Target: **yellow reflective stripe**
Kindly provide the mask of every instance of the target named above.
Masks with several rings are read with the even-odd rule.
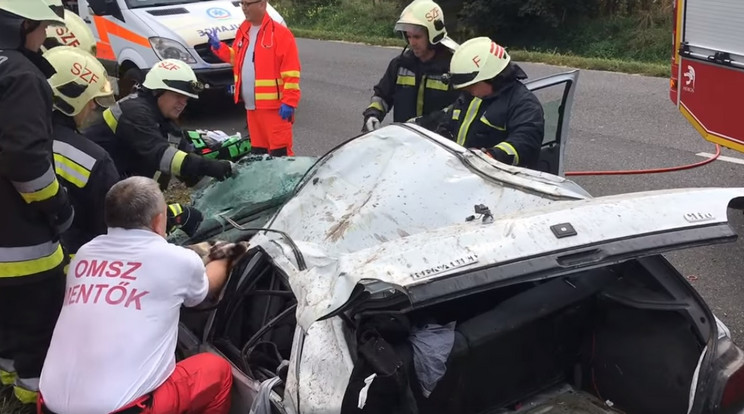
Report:
[[[113,132],[117,132],[116,131],[118,125],[118,121],[114,116],[110,108],[107,108],[103,113],[103,118],[105,122]]]
[[[512,155],[514,158],[512,164],[513,165],[517,165],[519,162],[519,156],[515,148],[509,143],[505,141],[496,145],[495,148],[498,148],[502,150],[508,154],[508,155]]]
[[[228,46],[228,48],[230,52],[230,59],[231,65],[234,65],[235,61],[235,50],[231,47]]]
[[[23,199],[28,203],[43,201],[53,197],[56,195],[59,189],[59,183],[55,177],[51,183],[45,187],[37,191],[29,193],[20,193]]]
[[[180,172],[183,162],[187,155],[187,153],[181,150],[177,151],[173,158],[171,165],[171,171],[172,171],[174,175],[180,175]]]
[[[295,71],[297,70],[293,71],[288,71],[280,72],[280,76],[284,78],[287,77],[294,77],[299,78],[300,76],[300,71]]]
[[[288,82],[284,85],[285,90],[286,89],[292,89],[299,90],[300,88],[298,83]]]
[[[396,83],[400,85],[411,86],[415,86],[415,78],[414,76],[402,75],[398,75],[396,82]]]
[[[268,86],[270,87],[277,86],[277,80],[273,79],[257,79],[259,80],[255,80],[255,86],[261,87],[262,86]]]
[[[485,113],[481,116],[480,121],[490,127],[500,131],[506,131],[506,128],[504,127],[500,127],[492,124],[486,119],[485,114]]]
[[[439,90],[446,91],[449,89],[447,84],[439,80],[430,79],[426,79],[426,86],[427,88]]]
[[[460,114],[461,114],[461,110],[459,109],[457,109],[453,111],[452,118],[454,120],[459,120]]]
[[[416,108],[416,114],[417,116],[421,116],[423,114],[424,98],[425,87],[424,86],[427,80],[426,75],[424,75],[421,83],[419,86],[417,97]]]
[[[56,174],[79,188],[84,188],[90,178],[90,171],[81,166],[60,154],[54,153],[55,169]]]
[[[468,131],[470,126],[475,119],[476,116],[482,101],[480,98],[474,97],[469,105],[465,118],[459,129],[457,137],[457,143],[462,146],[464,146]]]
[[[175,204],[171,204],[168,206],[170,210],[173,214],[175,216],[182,214],[183,210],[181,205],[177,203],[173,203]]]
[[[280,98],[279,94],[275,93],[256,93],[255,95],[255,99],[258,100],[271,100],[280,99]]]
[[[5,277],[14,277],[31,275],[48,271],[58,266],[63,262],[64,258],[62,247],[57,242],[57,248],[50,255],[31,260],[19,261],[8,261],[0,262],[0,278]],[[0,248],[0,254],[3,252]]]
[[[377,109],[383,112],[386,112],[383,106],[378,102],[373,102],[367,107]]]

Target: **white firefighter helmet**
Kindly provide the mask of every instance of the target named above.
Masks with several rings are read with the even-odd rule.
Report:
[[[64,25],[64,8],[61,0],[0,0],[0,9],[24,19],[41,22],[48,22],[52,25]]]
[[[499,74],[507,67],[510,62],[510,56],[504,48],[487,37],[477,37],[468,40],[458,47],[452,57],[450,65],[450,81],[455,89],[459,89],[476,83],[482,81],[486,81],[495,77]]]
[[[91,54],[79,48],[68,46],[59,46],[48,50],[44,53],[44,57],[54,68],[56,73],[50,77],[48,81],[53,91],[53,104],[55,109],[69,116],[74,116],[81,112],[86,105],[92,100],[102,107],[109,107],[115,103],[114,94],[108,79],[106,71],[102,64]]]
[[[436,3],[430,0],[413,0],[402,12],[394,28],[395,31],[404,33],[414,28],[425,28],[428,34],[429,43],[433,45],[440,43],[443,39],[447,37],[447,34],[444,22],[444,16],[442,8]]]
[[[177,59],[165,59],[158,63],[148,72],[142,85],[146,88],[152,90],[168,90],[197,99],[199,94],[203,89],[203,84],[197,80],[195,73],[189,65],[182,61]]]
[[[96,42],[92,32],[80,16],[65,8],[64,13],[65,26],[51,27],[47,27],[47,38],[41,48],[42,52],[57,46],[71,46],[80,48],[96,56]]]

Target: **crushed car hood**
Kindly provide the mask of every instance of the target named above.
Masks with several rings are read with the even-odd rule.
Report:
[[[279,234],[259,233],[251,242],[263,246],[287,272],[298,303],[298,322],[306,331],[313,322],[335,313],[365,286],[375,285],[405,293],[413,304],[514,278],[538,270],[538,266],[554,266],[566,270],[650,252],[723,240],[727,241],[736,236],[727,224],[727,209],[732,199],[744,197],[744,188],[674,189],[593,198],[572,182],[556,176],[501,164],[474,152],[467,151],[434,134],[407,126],[393,125],[349,141],[321,158],[302,180],[293,196],[268,225],[289,235],[305,257],[308,269],[299,271],[289,255],[290,247]],[[498,267],[500,271],[473,277],[455,278],[459,272]],[[493,220],[474,215],[473,206],[481,203],[490,209]]]

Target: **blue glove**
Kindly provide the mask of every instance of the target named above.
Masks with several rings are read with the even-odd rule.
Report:
[[[218,49],[220,48],[220,44],[221,42],[217,35],[217,31],[218,30],[215,29],[208,31],[206,33],[209,39],[209,43],[210,47],[214,49]]]
[[[288,121],[293,117],[295,109],[292,107],[288,105],[283,103],[279,109],[279,113],[281,118]]]

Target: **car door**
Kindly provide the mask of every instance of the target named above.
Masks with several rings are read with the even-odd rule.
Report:
[[[574,95],[579,75],[579,70],[570,71],[526,82],[525,84],[538,98],[543,106],[545,121],[545,128],[539,163],[536,169],[556,175],[564,176],[564,156],[569,134],[570,118]]]

